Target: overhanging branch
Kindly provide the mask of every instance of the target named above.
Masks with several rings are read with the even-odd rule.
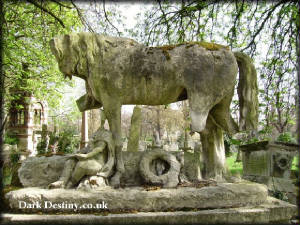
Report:
[[[63,28],[65,28],[65,26],[62,20],[59,18],[53,13],[41,5],[36,2],[37,1],[31,0],[25,0],[28,2],[32,4],[43,11],[48,14],[60,23]]]

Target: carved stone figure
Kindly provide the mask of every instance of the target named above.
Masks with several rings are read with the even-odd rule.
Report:
[[[87,147],[79,150],[78,153],[69,156],[70,158],[66,163],[64,167],[63,171],[58,181],[54,182],[49,185],[49,188],[71,188],[75,186],[85,175],[91,176],[95,175],[107,178],[111,175],[113,164],[114,166],[114,144],[111,132],[100,127],[93,135]]]
[[[59,68],[64,75],[69,77],[76,76],[86,80],[87,94],[78,99],[78,107],[82,111],[103,106],[116,146],[116,171],[111,180],[112,185],[118,187],[120,183],[120,178],[124,172],[124,164],[122,158],[121,123],[121,108],[122,104],[163,105],[187,99],[189,100],[191,123],[191,131],[200,132],[204,130],[208,113],[213,119],[215,125],[227,131],[232,132],[239,130],[229,114],[229,107],[231,102],[238,69],[240,74],[239,85],[240,108],[241,112],[240,121],[240,128],[245,129],[256,127],[257,115],[257,94],[256,73],[251,59],[243,53],[233,53],[225,46],[211,43],[201,42],[185,43],[177,45],[157,47],[148,47],[127,38],[113,37],[90,33],[76,33],[57,37],[50,41],[51,49],[58,62]]]

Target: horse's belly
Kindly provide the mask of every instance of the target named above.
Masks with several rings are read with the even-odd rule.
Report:
[[[179,96],[183,90],[184,89],[180,87],[170,86],[163,86],[162,84],[156,85],[148,85],[143,82],[142,82],[130,90],[127,90],[125,94],[124,92],[123,99],[123,104],[130,104],[151,105],[163,105],[172,103],[177,101],[177,100]]]

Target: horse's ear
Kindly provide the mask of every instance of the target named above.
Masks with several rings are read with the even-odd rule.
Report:
[[[64,37],[65,42],[70,43],[71,41],[71,36],[68,34],[67,33]]]
[[[60,49],[58,49],[57,38],[54,38],[50,40],[50,48],[52,52],[57,58],[57,59],[61,59],[62,57],[62,53]]]

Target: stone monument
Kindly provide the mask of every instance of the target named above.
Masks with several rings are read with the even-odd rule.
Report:
[[[255,143],[239,146],[242,153],[243,171],[243,178],[252,181],[260,183],[267,185],[269,190],[273,192],[281,192],[286,194],[290,199],[286,199],[296,204],[296,188],[292,181],[290,177],[293,158],[298,154],[299,149],[299,145],[295,144],[286,143],[280,142],[263,141]]]
[[[78,76],[86,81],[87,94],[81,97],[77,102],[80,111],[103,107],[110,128],[109,132],[101,129],[89,146],[80,150],[79,154],[57,158],[27,159],[19,170],[20,180],[26,188],[10,192],[5,195],[11,209],[23,212],[62,212],[66,213],[77,212],[95,212],[109,213],[105,216],[99,216],[94,221],[114,223],[172,223],[176,224],[193,223],[263,223],[288,221],[295,214],[296,206],[268,197],[267,186],[243,180],[230,183],[221,178],[223,174],[225,159],[222,130],[234,133],[239,130],[255,129],[257,125],[257,94],[256,73],[251,59],[246,55],[238,52],[234,53],[225,46],[204,42],[183,43],[178,45],[155,47],[148,47],[127,38],[120,38],[88,33],[62,35],[51,40],[51,49],[57,59],[61,72],[66,76]],[[121,128],[121,106],[125,104],[150,105],[162,105],[186,99],[190,102],[191,132],[200,132],[206,164],[203,179],[200,169],[200,144],[195,146],[193,157],[187,157],[183,151],[164,151],[158,142],[148,151],[122,151]],[[229,108],[232,98],[238,69],[239,69],[240,127],[235,124],[229,113]],[[109,185],[104,190],[98,184],[95,189],[80,189],[81,182],[87,183],[83,175],[106,178],[105,183]],[[19,201],[37,202],[42,205],[50,203],[61,207],[38,208],[34,207],[19,207]],[[43,168],[43,173],[29,173],[35,165]],[[74,207],[62,207],[62,202],[72,202]],[[194,173],[188,173],[190,164],[196,164]],[[104,133],[110,137],[108,142],[103,137]],[[46,176],[51,170],[55,176]],[[114,215],[125,210],[126,214]],[[83,207],[87,202],[91,207]],[[53,189],[44,188],[50,185]],[[54,164],[48,164],[51,159]]]
[[[239,93],[241,113],[240,118],[240,129],[249,129],[255,127],[257,122],[257,95],[256,72],[251,59],[246,55],[238,52],[234,53],[230,51],[228,47],[212,43],[202,42],[186,43],[172,46],[148,47],[138,43],[131,39],[113,37],[89,33],[75,33],[54,38],[50,43],[51,49],[57,60],[61,71],[66,77],[77,76],[86,81],[87,94],[78,99],[78,105],[81,111],[103,106],[116,146],[115,174],[112,181],[116,187],[120,185],[120,179],[125,170],[122,154],[121,125],[121,105],[127,104],[162,105],[187,99],[189,103],[191,122],[191,128],[193,132],[201,132],[205,129],[207,117],[210,113],[216,126],[227,131],[236,132],[238,128],[230,116],[229,108],[233,94],[236,77],[239,67],[240,75]],[[217,139],[218,144],[223,140]],[[217,174],[213,172],[209,174]]]

